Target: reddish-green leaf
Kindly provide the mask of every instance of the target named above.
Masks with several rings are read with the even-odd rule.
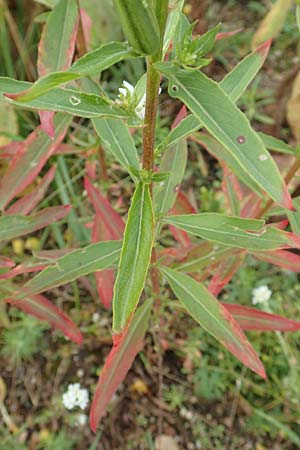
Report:
[[[278,315],[268,313],[249,307],[234,304],[222,303],[222,304],[226,309],[235,319],[239,324],[243,330],[273,331],[296,331],[300,330],[300,322],[296,322]]]
[[[148,300],[142,306],[138,308],[128,327],[116,341],[115,339],[114,345],[106,361],[101,373],[96,392],[93,401],[90,414],[90,425],[94,433],[101,418],[105,413],[108,405],[118,387],[125,377],[132,364],[135,357],[142,347],[144,338],[147,328],[152,305],[152,301]]]
[[[256,252],[252,255],[261,260],[266,262],[280,267],[287,270],[294,272],[300,272],[300,255],[287,250],[274,250],[276,251],[262,252]]]
[[[192,278],[176,271],[165,267],[161,267],[161,271],[165,275],[172,290],[189,313],[203,328],[220,342],[244,364],[252,370],[266,379],[266,375],[262,363],[238,324],[229,313],[205,287],[205,286],[199,283]]]
[[[32,232],[42,228],[56,221],[61,219],[67,215],[70,210],[70,206],[59,206],[57,207],[52,207],[44,209],[40,211],[29,216],[17,215],[6,215],[0,217],[0,240],[9,240]]]
[[[292,233],[283,231],[277,228],[266,226],[262,220],[241,218],[232,216],[232,217],[217,213],[203,213],[201,214],[192,214],[186,215],[165,217],[162,221],[165,223],[174,225],[190,233],[208,240],[214,241],[224,245],[257,251],[272,250],[287,248],[300,248],[300,237]]]
[[[68,337],[76,343],[80,345],[83,339],[79,330],[67,315],[45,297],[41,295],[28,295],[21,300],[17,300],[13,298],[9,298],[5,299],[6,302],[39,319],[45,321],[54,328],[60,330]]]
[[[61,114],[57,114],[54,119],[55,131],[55,136],[53,140],[39,128],[32,132],[22,144],[21,148],[11,162],[7,170],[3,176],[0,183],[0,208],[3,210],[7,205],[16,195],[24,190],[29,184],[33,182],[49,158],[55,151],[57,147],[63,139],[71,122],[72,118],[69,116]]]

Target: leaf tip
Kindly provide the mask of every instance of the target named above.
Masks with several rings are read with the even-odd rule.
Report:
[[[255,51],[256,53],[260,55],[264,62],[269,52],[272,42],[272,38],[270,38],[258,47],[257,48]]]

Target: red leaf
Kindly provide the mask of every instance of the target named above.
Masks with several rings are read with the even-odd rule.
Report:
[[[6,257],[2,256],[0,256],[0,266],[1,270],[3,268],[11,268],[15,266],[15,262],[12,260]]]
[[[40,262],[35,262],[33,263],[26,263],[20,264],[16,266],[9,271],[3,274],[0,274],[0,280],[9,279],[26,273],[30,273],[37,272],[42,270],[48,266],[48,264],[43,264]]]
[[[196,213],[196,209],[192,205],[186,196],[183,192],[179,192],[176,198],[175,204],[174,205],[170,212],[171,214],[176,215]],[[174,238],[183,246],[191,246],[191,241],[188,233],[173,226],[169,224],[169,228]]]
[[[222,32],[218,33],[216,37],[216,41],[222,40],[222,39],[230,37],[235,35],[243,31],[243,28],[239,28],[239,29],[234,30],[230,32]]]
[[[209,283],[208,290],[216,297],[222,290],[231,280],[236,273],[243,264],[246,254],[247,253],[243,251],[239,251],[238,255],[234,255],[229,257],[224,261],[220,263],[215,271],[213,276]]]
[[[176,116],[174,121],[171,127],[172,131],[187,115],[187,110],[185,105],[183,105]]]
[[[26,140],[22,144],[22,149],[13,158],[9,166],[0,183],[0,208],[3,210],[12,199],[34,181],[49,158],[55,151],[57,146],[63,139],[66,133],[72,118],[65,115],[58,114],[55,116],[56,134],[55,139],[51,140],[39,127],[28,136]]]
[[[235,319],[239,324],[243,330],[273,331],[296,331],[300,330],[300,323],[283,317],[278,315],[268,313],[249,307],[234,304],[222,303],[226,309]]]
[[[18,308],[31,315],[41,320],[45,321],[54,328],[62,331],[66,336],[79,345],[82,344],[83,339],[81,334],[79,330],[76,325],[72,322],[70,318],[55,305],[48,300],[45,296],[41,295],[28,296],[28,297],[21,300],[5,299],[5,302],[9,303]]]
[[[124,379],[134,360],[137,354],[142,349],[144,336],[146,332],[152,305],[152,301],[148,301],[138,308],[129,325],[122,334],[114,337],[114,344],[101,372],[96,392],[93,401],[90,413],[90,422],[91,428],[95,433],[100,420],[103,416],[110,401],[119,386]]]
[[[48,188],[54,177],[55,173],[55,167],[53,166],[47,173],[39,183],[39,184],[34,190],[34,191],[26,195],[20,199],[15,202],[6,212],[8,214],[20,214],[25,215],[31,212],[43,198]]]
[[[262,252],[256,252],[252,255],[261,260],[271,264],[276,265],[284,269],[289,270],[293,272],[300,272],[300,255],[287,250],[274,250],[276,251]]]
[[[94,187],[86,176],[84,183],[90,200],[96,212],[105,224],[107,229],[110,233],[111,239],[115,239],[117,240],[122,239],[124,230],[124,223],[122,219],[118,213],[112,208],[108,200],[103,196],[99,190]]]

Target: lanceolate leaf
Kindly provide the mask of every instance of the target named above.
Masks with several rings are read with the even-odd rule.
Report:
[[[76,343],[80,345],[83,339],[79,330],[67,315],[45,297],[41,295],[29,295],[21,300],[7,299],[5,301],[27,313],[41,320],[45,321],[54,328],[60,330],[69,338]]]
[[[242,330],[237,323],[229,313],[205,287],[190,277],[165,267],[161,267],[161,270],[166,277],[173,291],[183,305],[189,313],[203,328],[220,342],[244,364],[252,370],[264,378],[266,378],[265,372],[259,358],[244,334]]]
[[[219,84],[222,89],[230,98],[234,103],[238,100],[244,92],[250,83],[254,78],[262,66],[268,53],[272,41],[267,41],[250,54],[229,72]],[[172,145],[180,140],[184,137],[186,137],[198,130],[203,126],[202,122],[193,114],[188,116],[174,128],[171,132],[162,142],[159,147],[162,148]]]
[[[119,268],[115,284],[113,302],[113,331],[117,334],[124,330],[137,305],[144,286],[150,262],[152,248],[154,236],[154,223],[152,202],[151,198],[149,185],[140,181],[136,188],[129,211],[124,236]]]
[[[78,22],[78,12],[76,0],[60,0],[52,11],[44,27],[39,47],[38,63],[37,63],[39,75],[44,75],[49,72],[60,70],[66,70],[69,66],[72,60],[75,47]]]
[[[264,144],[269,150],[276,151],[281,153],[290,154],[294,156],[295,156],[295,149],[289,145],[282,141],[274,137],[261,132],[259,133],[258,133]]]
[[[4,77],[0,77],[0,94],[2,94],[0,100],[4,100],[9,101],[23,108],[35,110],[45,110],[65,112],[72,115],[88,118],[99,117],[112,117],[126,119],[135,118],[135,114],[127,111],[113,104],[106,96],[93,94],[89,94],[73,89],[67,89],[57,88],[50,91],[33,100],[26,102],[18,102],[7,98],[13,97],[17,94],[29,88],[33,84]]]
[[[0,240],[9,240],[32,232],[42,228],[56,221],[61,219],[67,215],[70,210],[70,206],[58,206],[44,209],[40,211],[29,216],[17,215],[6,215],[0,217]]]
[[[188,253],[187,258],[175,269],[188,273],[197,272],[202,269],[209,267],[213,267],[221,261],[227,259],[230,255],[237,254],[239,250],[217,245],[212,242],[207,241],[203,241],[194,248]]]
[[[231,280],[239,269],[243,265],[246,254],[246,252],[240,250],[238,254],[232,254],[227,256],[226,260],[222,260],[213,272],[213,276],[208,285],[208,290],[215,296],[219,295],[222,290]]]
[[[263,252],[256,252],[252,254],[258,259],[266,262],[280,267],[287,270],[294,272],[300,272],[300,255],[287,250],[273,250],[275,251]]]
[[[154,188],[154,198],[155,212],[158,217],[164,216],[174,204],[184,175],[187,158],[187,147],[186,138],[165,151],[160,164],[160,171],[169,173],[168,178],[163,182],[156,184]]]
[[[46,174],[36,187],[35,187],[33,191],[25,195],[15,202],[6,212],[8,214],[20,214],[25,215],[31,212],[43,198],[48,188],[54,177],[55,173],[55,166],[52,167]]]
[[[124,379],[133,362],[138,352],[142,349],[143,341],[147,328],[152,305],[152,301],[148,300],[142,306],[138,308],[127,329],[122,334],[114,344],[102,370],[93,402],[91,407],[90,418],[91,429],[95,432],[98,424],[101,418],[105,413],[108,405],[110,401],[120,384]]]
[[[123,167],[129,172],[131,167],[139,171],[139,161],[136,147],[127,127],[121,120],[111,119],[94,119],[93,124],[96,131],[100,138],[103,145],[107,151],[111,152]]]
[[[243,330],[273,331],[296,331],[300,330],[300,323],[277,315],[268,313],[249,307],[234,304],[222,303],[222,304],[229,312],[235,319],[239,324]]]
[[[85,76],[99,75],[104,70],[116,63],[126,58],[131,58],[136,56],[128,45],[127,43],[110,42],[110,43],[102,45],[98,48],[88,53],[79,59],[67,70],[63,72],[57,72],[63,67],[53,67],[50,73],[40,78],[28,89],[18,94],[15,99],[21,102],[25,101],[27,102],[34,99],[43,94],[63,84]]]
[[[165,223],[172,224],[190,233],[208,240],[214,241],[224,245],[258,251],[282,249],[283,248],[300,248],[300,238],[292,233],[282,231],[282,230],[268,226],[264,227],[264,221],[255,219],[247,219],[235,217],[231,217],[216,213],[203,213],[201,214],[193,214],[178,216],[170,216],[161,220]]]
[[[169,80],[169,91],[170,95],[183,101],[192,112],[208,130],[227,150],[262,189],[269,194],[271,198],[285,208],[292,209],[291,198],[277,167],[261,140],[251,127],[248,120],[229,98],[218,84],[208,78],[201,72],[183,70],[170,63],[159,64],[160,71],[166,75]]]
[[[77,249],[59,258],[53,266],[48,267],[23,286],[23,292],[19,293],[16,299],[24,298],[25,295],[37,294],[72,281],[80,277],[96,271],[116,266],[120,253],[121,245],[121,241],[109,241],[92,244],[84,248]]]
[[[70,116],[61,114],[57,114],[54,119],[55,133],[54,139],[52,139],[44,132],[39,128],[31,133],[28,137],[22,144],[22,148],[12,160],[6,172],[2,178],[0,184],[0,208],[4,209],[9,202],[19,193],[23,191],[29,184],[33,182],[49,158],[55,151],[57,147],[63,139],[72,120]]]

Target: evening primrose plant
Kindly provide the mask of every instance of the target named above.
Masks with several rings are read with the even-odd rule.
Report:
[[[217,40],[226,37],[226,33],[220,33],[220,23],[201,36],[194,36],[194,27],[183,13],[184,0],[114,0],[126,42],[108,42],[88,52],[82,50],[85,46],[77,0],[61,0],[48,3],[54,7],[47,18],[40,41],[37,67],[39,76],[35,84],[8,78],[0,78],[1,103],[40,112],[41,125],[40,132],[52,140],[60,123],[73,116],[89,120],[105,152],[115,159],[130,176],[134,187],[127,217],[121,217],[87,175],[84,181],[86,193],[95,211],[90,245],[49,257],[40,272],[12,293],[6,300],[60,329],[73,340],[81,342],[80,332],[69,319],[40,294],[91,273],[95,274],[99,294],[105,307],[112,306],[113,322],[113,347],[102,369],[90,413],[91,428],[95,431],[109,403],[142,347],[152,311],[154,321],[158,321],[161,303],[166,302],[170,308],[183,310],[249,368],[265,379],[266,375],[260,359],[242,330],[264,330],[295,331],[300,329],[300,323],[247,306],[221,303],[217,296],[243,264],[248,255],[293,271],[300,271],[299,239],[299,199],[291,197],[287,186],[300,164],[293,148],[271,136],[255,132],[236,104],[265,61],[271,42],[267,41],[251,53],[218,83],[206,76],[202,69],[212,60],[211,52]],[[218,160],[223,171],[222,188],[228,214],[200,211],[180,190],[188,156],[188,144],[191,140]],[[53,153],[50,141],[34,158],[26,176],[19,170],[19,179],[13,176],[14,167],[24,161],[24,147],[17,148],[17,155],[8,168],[0,187],[1,225],[9,227],[6,207],[13,200],[5,182],[9,179],[17,192],[18,183],[25,185],[32,181],[36,168],[40,171]],[[134,88],[125,80],[114,98],[108,96],[99,80],[99,75],[116,63],[143,57],[146,71]],[[160,87],[182,106],[167,137],[157,144],[155,133],[158,110]],[[283,179],[268,149],[294,156],[294,162]],[[142,129],[142,156],[138,153],[133,136],[136,129]],[[269,224],[268,218],[272,212],[281,222]],[[23,222],[20,214],[11,219],[14,224]],[[289,223],[293,231],[284,231]],[[173,242],[171,247],[166,247],[165,242]]]

